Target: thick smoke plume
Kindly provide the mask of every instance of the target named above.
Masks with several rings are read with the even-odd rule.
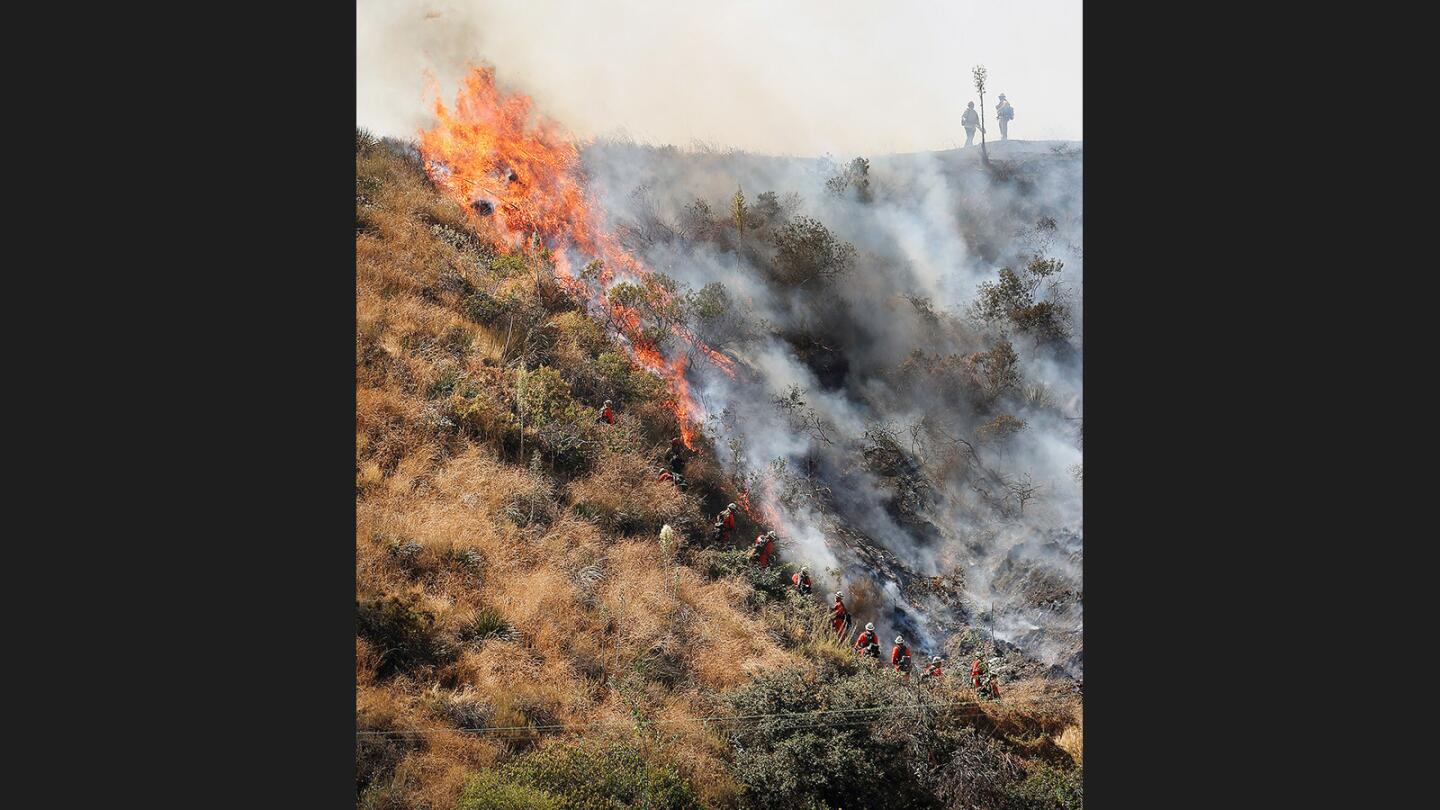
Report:
[[[583,150],[583,162],[613,227],[648,265],[694,290],[722,291],[729,308],[698,332],[749,370],[733,379],[693,365],[690,377],[710,418],[707,428],[732,472],[765,491],[793,560],[842,571],[846,587],[871,578],[888,603],[876,626],[913,637],[920,648],[939,651],[948,635],[968,624],[1078,675],[1081,577],[1081,253],[1080,156],[1077,144],[992,144],[995,166],[987,172],[976,150],[873,158],[868,165],[665,148],[602,140]],[[1058,268],[1035,293],[1069,309],[1069,337],[1043,341],[1008,323],[975,317],[983,285],[998,283],[1000,268],[1024,269],[1037,261]],[[805,216],[856,249],[844,272],[798,285],[777,280],[776,235]],[[1015,352],[1003,393],[978,403],[972,389],[983,384],[989,358],[1003,342]],[[750,234],[743,236],[731,210],[738,189],[751,210]]]

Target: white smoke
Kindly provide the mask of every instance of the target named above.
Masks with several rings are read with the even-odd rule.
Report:
[[[584,164],[612,228],[626,233],[649,265],[694,289],[719,281],[750,326],[748,340],[724,348],[739,359],[742,373],[733,381],[698,359],[689,373],[709,413],[730,412],[707,427],[724,461],[731,439],[744,446],[730,472],[750,480],[770,480],[777,489],[802,483],[793,508],[781,508],[780,530],[796,563],[844,569],[847,580],[871,577],[890,599],[896,628],[936,648],[953,625],[931,621],[934,602],[898,588],[892,566],[904,567],[908,579],[961,575],[968,620],[994,607],[994,636],[1019,645],[1045,662],[1062,664],[1078,649],[1081,513],[1079,422],[1082,406],[1079,288],[1082,280],[1078,145],[1009,143],[991,149],[1022,178],[1014,183],[993,182],[979,167],[977,152],[875,157],[870,166],[871,202],[825,191],[825,181],[844,167],[829,159],[784,159],[710,150],[655,149],[621,141],[600,141],[584,150]],[[945,419],[960,438],[976,444],[981,418],[962,403],[934,401],[930,393],[895,388],[892,373],[915,349],[942,356],[988,349],[996,337],[978,324],[960,324],[981,283],[994,280],[999,266],[1019,266],[1036,253],[1065,262],[1058,280],[1075,317],[1072,351],[1058,353],[1012,334],[1027,390],[1017,393],[1007,409],[1027,425],[1009,441],[978,450],[986,470],[1028,492],[1022,509],[1000,517],[972,491],[971,481],[925,468],[919,475],[933,490],[915,517],[927,525],[901,525],[888,507],[895,486],[863,468],[866,429],[889,424],[915,459],[925,456],[905,430],[923,417]],[[779,289],[766,280],[764,250],[747,258],[700,238],[647,238],[645,234],[684,232],[685,207],[698,197],[721,223],[737,187],[753,205],[761,191],[789,197],[797,214],[814,216],[859,251],[856,266],[827,291]],[[828,386],[798,354],[794,336],[803,333],[824,335],[849,365],[842,382]],[[795,388],[824,427],[824,437],[801,425],[772,401]],[[912,297],[926,298],[948,328],[931,325],[916,313]],[[894,556],[878,560],[848,545],[857,536]],[[1056,221],[1053,233],[1034,227],[1043,216]]]
[[[432,71],[443,87],[453,87],[468,61],[496,64],[502,86],[532,95],[539,107],[583,138],[625,134],[655,144],[706,142],[772,154],[893,153],[950,148],[964,141],[959,116],[974,96],[969,73],[974,64],[985,63],[992,77],[986,103],[992,116],[994,95],[1004,91],[1018,110],[1012,137],[1079,140],[1083,138],[1081,0],[1032,0],[1024,4],[849,0],[731,0],[722,4],[703,0],[420,0],[357,0],[357,123],[380,134],[409,139],[425,122],[423,71]]]

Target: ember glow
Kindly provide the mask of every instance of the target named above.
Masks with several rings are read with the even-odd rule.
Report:
[[[606,301],[605,290],[622,280],[643,283],[651,272],[605,228],[580,171],[578,145],[556,123],[542,118],[531,119],[531,100],[521,93],[503,94],[495,85],[493,67],[471,67],[464,79],[453,110],[447,108],[432,88],[436,126],[419,134],[419,147],[427,173],[438,187],[465,206],[477,223],[486,220],[512,250],[538,240],[551,250],[561,285],[590,307],[605,311],[622,335],[634,361],[666,380],[672,395],[668,404],[679,422],[684,443],[692,449],[705,413],[692,395],[685,373],[691,349],[705,356],[731,378],[735,376],[733,360],[712,349],[678,325],[670,329],[682,348],[668,358],[652,343],[642,337],[638,312]],[[602,264],[593,286],[577,276],[571,257],[583,261],[598,259]]]

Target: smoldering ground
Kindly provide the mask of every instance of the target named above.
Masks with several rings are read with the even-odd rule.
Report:
[[[1082,488],[1080,430],[1083,399],[1080,288],[1083,281],[1080,148],[1076,143],[1011,143],[990,145],[991,167],[982,166],[978,149],[877,157],[866,166],[844,159],[788,159],[726,151],[665,149],[609,139],[584,149],[584,166],[610,225],[654,269],[723,304],[695,324],[702,338],[737,359],[742,372],[733,380],[699,360],[687,372],[708,417],[706,427],[727,470],[775,508],[788,557],[817,571],[840,569],[844,584],[871,579],[888,604],[876,624],[908,635],[922,651],[941,651],[951,634],[984,618],[985,631],[1043,661],[1080,676]],[[1007,266],[1020,275],[1023,300],[1059,308],[1029,307],[1022,312],[1060,313],[1064,334],[1039,336],[1023,321],[981,316],[976,309]],[[823,256],[845,267],[813,278],[784,277],[783,233],[808,217],[819,223]],[[737,190],[747,213],[735,213]],[[1047,275],[1024,275],[1028,265]]]

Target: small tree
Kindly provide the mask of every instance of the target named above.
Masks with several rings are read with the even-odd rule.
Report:
[[[987,73],[986,68],[982,65],[977,65],[972,70],[975,88],[980,97],[982,148],[982,160],[988,165],[988,154],[986,149],[985,128],[985,107],[984,96]]]
[[[748,213],[748,207],[745,200],[742,187],[737,186],[737,190],[731,202],[731,213],[739,234],[742,238],[744,234],[746,218]]]

